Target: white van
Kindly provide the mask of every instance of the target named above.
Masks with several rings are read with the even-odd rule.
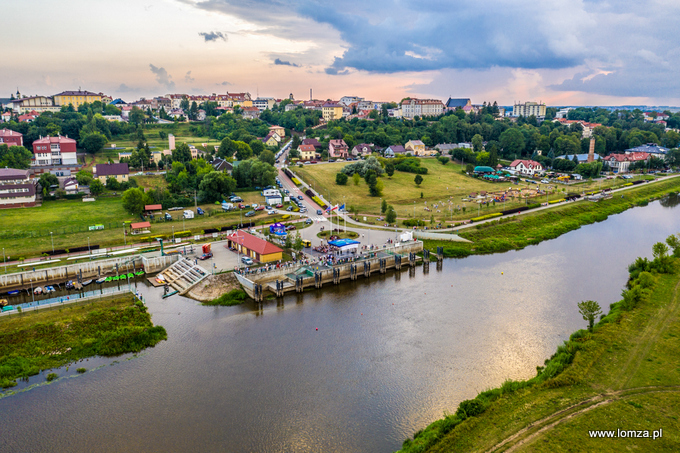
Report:
[[[191,210],[185,210],[183,214],[183,217],[186,219],[193,219],[194,217],[194,212]]]

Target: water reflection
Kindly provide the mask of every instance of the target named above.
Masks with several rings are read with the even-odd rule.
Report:
[[[677,230],[677,212],[655,202],[518,252],[445,261],[442,271],[404,270],[336,286],[238,307],[205,307],[179,296],[161,300],[159,290],[140,285],[155,323],[165,326],[170,339],[147,351],[143,357],[0,400],[0,412],[12,415],[0,441],[3,451],[89,450],[106,451],[249,451],[256,452],[297,451],[394,451],[405,437],[457,407],[458,402],[508,379],[527,379],[571,332],[584,326],[575,303],[591,298],[604,307],[617,300],[627,275],[626,266],[637,256],[651,256],[651,245]]]

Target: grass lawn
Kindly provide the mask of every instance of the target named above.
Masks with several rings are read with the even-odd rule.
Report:
[[[67,249],[84,246],[96,244],[102,247],[110,247],[124,244],[123,229],[123,221],[141,221],[140,217],[131,215],[123,209],[120,197],[102,197],[93,202],[84,202],[80,200],[66,200],[48,201],[37,207],[0,210],[0,224],[16,226],[0,231],[0,248],[3,248],[8,261],[20,258],[29,258],[51,250],[53,241],[55,249]],[[246,218],[245,213],[249,210],[224,212],[218,204],[204,204],[198,205],[211,215],[200,216],[182,221],[182,211],[169,211],[173,217],[174,221],[151,223],[151,235],[165,234],[171,236],[173,232],[188,230],[195,234],[201,234],[204,229],[220,227],[253,221],[257,223],[268,223],[281,220],[282,215],[270,216],[264,211],[258,211],[255,217]],[[262,204],[263,200],[260,192],[239,192],[245,204],[255,203]],[[127,243],[139,242],[149,234],[135,236],[127,236]],[[104,224],[105,230],[89,231],[88,225]],[[10,267],[7,271],[17,271],[16,267]],[[185,208],[193,210],[193,205]]]
[[[93,355],[116,355],[128,352],[137,352],[167,338],[164,327],[154,327],[144,305],[135,302],[133,296],[112,299],[28,312],[8,317],[0,318],[0,386],[9,387],[16,385],[15,379],[36,375],[42,370],[59,367]]]
[[[219,146],[220,142],[208,137],[197,137],[193,135],[190,128],[193,124],[185,123],[177,126],[175,131],[165,125],[147,126],[144,131],[147,143],[152,151],[161,151],[169,148],[169,142],[167,138],[161,139],[158,132],[162,131],[175,136],[175,144],[185,143],[196,146],[198,148],[203,146],[203,144],[215,146]],[[137,147],[138,141],[134,138],[128,139],[121,137],[114,138],[109,144],[107,144],[102,152],[98,154],[98,158],[101,155],[105,163],[109,157],[117,161],[119,152],[130,152]],[[114,143],[116,147],[127,148],[123,150],[111,150],[109,146]]]
[[[511,187],[515,189],[536,189],[538,185],[522,182],[518,185],[507,183],[493,183],[466,176],[461,171],[461,166],[452,162],[444,165],[432,158],[422,158],[421,166],[428,168],[428,174],[423,175],[423,181],[419,187],[414,182],[415,174],[396,171],[391,179],[385,175],[382,179],[384,186],[383,197],[369,197],[367,184],[362,179],[356,187],[350,177],[346,186],[340,186],[335,183],[336,174],[348,163],[337,163],[318,165],[306,165],[302,168],[290,167],[324,197],[330,197],[331,203],[345,204],[349,210],[352,205],[362,214],[380,214],[381,199],[385,198],[389,204],[395,207],[399,218],[413,218],[415,205],[415,217],[429,221],[432,214],[437,221],[460,220],[476,216],[480,210],[482,215],[524,205],[527,202],[519,197],[478,210],[477,203],[467,201],[467,196],[473,192],[502,192]],[[611,179],[600,182],[586,182],[572,186],[557,184],[549,184],[549,198],[544,194],[530,198],[529,202],[543,202],[560,198],[569,192],[581,192],[624,184],[624,180]],[[540,184],[541,191],[545,189],[546,184]],[[465,206],[466,212],[462,211]]]
[[[616,452],[621,451],[677,451],[680,444],[680,325],[680,261],[675,259],[675,274],[657,274],[649,294],[630,311],[621,311],[596,326],[593,334],[582,330],[578,336],[572,336],[572,348],[576,348],[573,358],[561,373],[539,384],[523,387],[508,380],[501,389],[492,390],[500,395],[475,416],[471,416],[453,427],[454,414],[434,423],[404,444],[403,452],[506,451],[511,448],[521,451],[539,452],[580,451]],[[663,437],[656,440],[641,438],[596,439],[589,437],[588,430],[651,430],[663,429]]]

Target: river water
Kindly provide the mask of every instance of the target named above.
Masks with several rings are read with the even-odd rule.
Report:
[[[680,231],[678,208],[654,202],[518,252],[445,261],[441,272],[432,263],[428,274],[419,269],[386,275],[265,302],[262,306],[206,307],[182,296],[161,300],[161,290],[140,285],[156,324],[166,327],[169,339],[130,360],[93,359],[83,364],[89,369],[104,363],[102,368],[0,399],[3,428],[0,437],[0,451],[33,452],[43,451],[154,452],[180,451],[223,452],[385,452],[397,450],[405,438],[448,412],[454,412],[459,402],[509,379],[529,379],[570,333],[586,326],[575,305],[583,299],[596,299],[604,309],[617,300],[627,277],[627,265],[638,256],[650,256],[652,244]],[[57,371],[60,376],[75,375],[75,366]],[[44,381],[44,375],[33,378],[30,383]]]

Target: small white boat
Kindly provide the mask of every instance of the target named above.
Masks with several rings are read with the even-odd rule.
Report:
[[[56,291],[54,287],[50,285],[51,286],[45,286],[44,289],[44,293],[48,294]]]
[[[93,280],[91,279],[87,280],[86,280],[82,282],[82,286],[87,286],[93,282]]]
[[[105,282],[106,281],[106,277],[102,277],[100,278],[95,281],[97,284],[101,284]]]
[[[39,295],[43,293],[43,288],[38,286],[39,287],[35,287],[33,291],[34,295]]]

